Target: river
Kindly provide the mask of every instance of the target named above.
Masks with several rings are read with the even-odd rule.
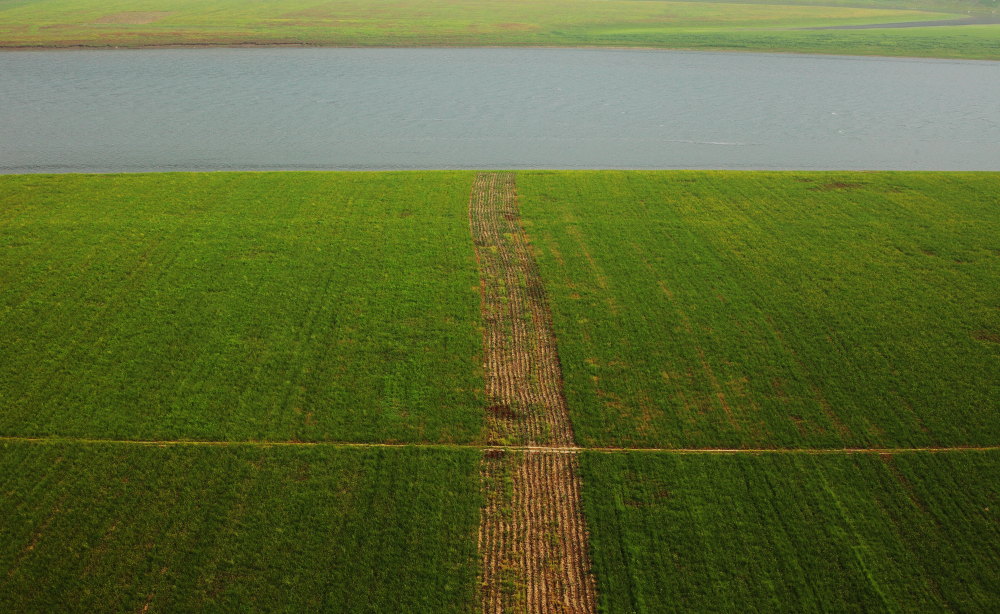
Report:
[[[498,48],[453,49],[221,48],[84,51],[21,51],[0,53],[0,171],[4,173],[312,169],[619,168],[1000,170],[1000,62],[648,50]]]

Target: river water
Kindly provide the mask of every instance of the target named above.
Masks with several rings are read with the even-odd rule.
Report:
[[[384,49],[260,48],[0,52],[0,173],[201,170],[501,168],[920,169],[953,170],[1000,170],[1000,62],[638,50],[556,49]]]

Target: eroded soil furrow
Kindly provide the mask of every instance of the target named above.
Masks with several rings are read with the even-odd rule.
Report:
[[[595,581],[590,572],[586,525],[581,511],[578,463],[573,435],[563,391],[561,369],[545,293],[529,243],[519,221],[515,183],[513,173],[480,173],[475,180],[470,201],[470,225],[481,275],[481,284],[488,424],[491,445],[520,445],[532,448],[521,451],[491,449],[484,452],[481,474],[484,503],[479,536],[482,569],[480,583],[482,611],[491,614],[503,612],[578,613],[596,612]]]

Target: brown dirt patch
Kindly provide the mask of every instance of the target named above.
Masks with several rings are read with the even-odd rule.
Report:
[[[1000,344],[1000,333],[996,333],[985,330],[981,330],[973,332],[972,336],[974,340]]]
[[[591,575],[587,543],[588,535],[581,509],[578,460],[575,454],[544,452],[527,452],[499,458],[484,457],[481,470],[485,505],[479,535],[479,549],[483,560],[479,585],[483,614],[518,611],[537,612],[546,614],[596,612],[595,578]]]
[[[794,425],[798,432],[801,437],[808,437],[808,429],[806,425],[806,421],[800,416],[796,415],[789,415],[789,418]]]
[[[520,413],[510,406],[501,404],[494,404],[487,407],[486,411],[489,416],[507,420],[516,419],[520,417]]]
[[[826,183],[810,188],[811,190],[820,191],[828,191],[851,190],[862,188],[866,184],[855,182],[851,182],[835,181]]]
[[[171,15],[171,12],[167,11],[141,12],[129,11],[106,15],[94,21],[95,24],[111,24],[134,25],[141,25],[153,23]]]

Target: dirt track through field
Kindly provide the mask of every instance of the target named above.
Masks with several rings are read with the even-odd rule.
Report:
[[[586,529],[580,503],[577,454],[492,450],[485,453],[481,474],[484,503],[478,543],[482,559],[481,585],[482,611],[486,613],[510,612],[581,613],[596,611],[594,579],[590,572]]]
[[[487,417],[491,444],[531,446],[531,451],[486,450],[482,463],[481,474],[484,501],[479,534],[479,549],[482,561],[480,584],[482,611],[488,614],[504,612],[577,613],[596,612],[595,583],[590,568],[585,521],[581,509],[578,457],[566,449],[575,448],[548,303],[528,239],[520,224],[514,174],[508,172],[478,173],[473,186],[469,204],[470,226],[481,277]]]
[[[513,173],[478,173],[470,200],[470,225],[481,276],[482,312],[485,327],[484,338],[486,392],[488,399],[487,419],[493,444],[511,444],[573,446],[574,439],[563,393],[563,384],[549,309],[535,260],[520,221]]]

